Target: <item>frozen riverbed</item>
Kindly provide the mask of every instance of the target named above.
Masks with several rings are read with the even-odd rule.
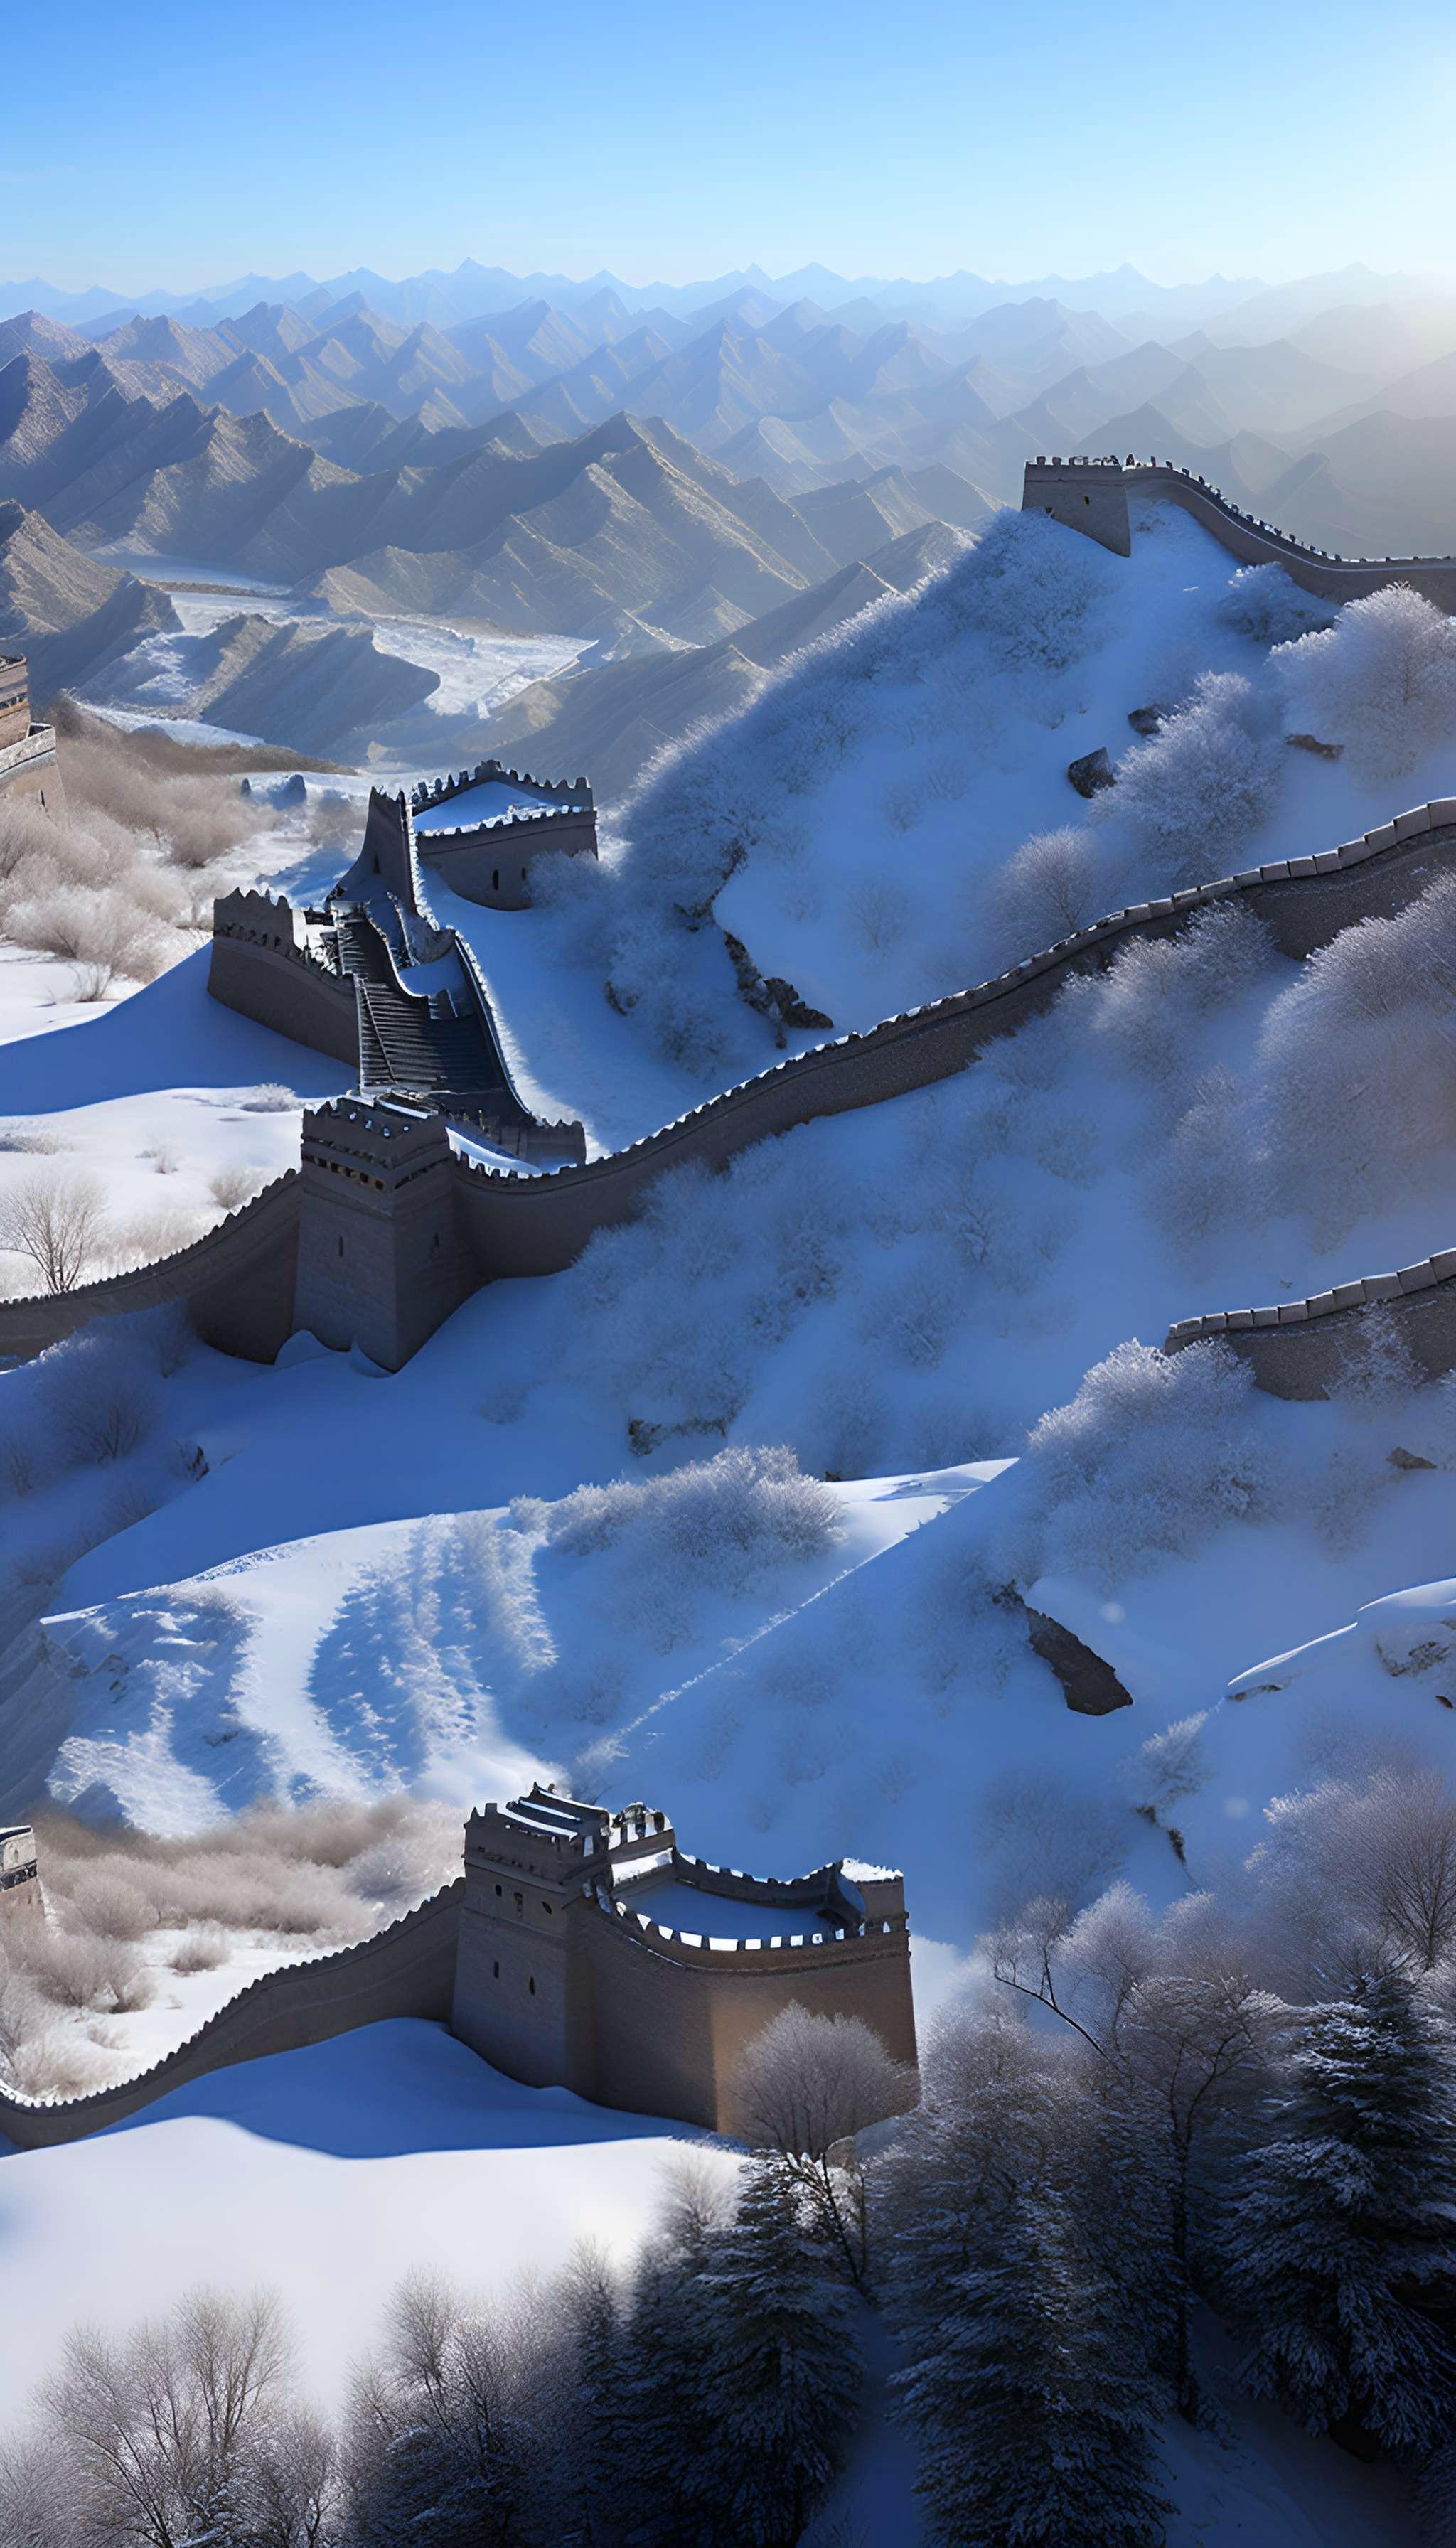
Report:
[[[244,612],[280,626],[296,625],[319,636],[344,628],[368,634],[376,651],[434,673],[437,686],[409,717],[409,735],[394,754],[388,729],[380,734],[375,776],[416,775],[459,757],[461,721],[484,721],[529,683],[569,668],[587,651],[580,639],[552,634],[519,638],[431,618],[346,619],[301,603],[289,590],[199,561],[166,561],[166,574],[158,572],[158,560],[117,558],[169,595],[180,629],[149,637],[105,671],[87,695],[90,702],[124,724],[162,722],[179,740],[272,742],[275,738],[217,727],[188,715],[189,704],[207,670],[206,643],[223,623]],[[432,749],[430,728],[440,727],[439,744]]]

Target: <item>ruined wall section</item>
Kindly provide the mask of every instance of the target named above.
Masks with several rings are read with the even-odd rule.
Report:
[[[316,2044],[363,2026],[406,2016],[448,2024],[464,1882],[457,1879],[390,1927],[351,1947],[262,1975],[239,1993],[181,2047],[136,2078],[73,2100],[30,2100],[0,2090],[0,2132],[21,2149],[70,2142],[130,2118],[172,2090],[230,2064]]]

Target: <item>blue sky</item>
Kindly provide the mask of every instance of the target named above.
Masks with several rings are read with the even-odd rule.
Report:
[[[558,0],[537,9],[438,0],[75,0],[49,14],[33,0],[23,10],[39,111],[0,120],[0,271],[75,287],[194,287],[246,271],[331,274],[361,263],[394,275],[474,257],[506,266],[682,281],[758,260],[774,272],[817,258],[847,274],[1080,274],[1130,259],[1161,281],[1235,272],[1277,279],[1361,258],[1382,268],[1456,270],[1456,198],[1449,143],[1456,98],[1456,12],[1421,0],[1261,0],[1202,10],[1131,3],[988,10],[965,0],[733,1],[719,10],[662,0]]]

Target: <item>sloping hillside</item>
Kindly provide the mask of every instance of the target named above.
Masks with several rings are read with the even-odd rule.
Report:
[[[179,624],[168,597],[79,550],[55,533],[42,515],[14,502],[0,501],[0,650],[24,651],[30,660],[33,697],[43,704],[58,691],[92,680],[150,637],[176,630]]]

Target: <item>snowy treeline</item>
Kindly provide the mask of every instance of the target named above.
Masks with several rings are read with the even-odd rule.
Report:
[[[4,2548],[399,2548],[413,2538],[441,2548],[777,2548],[799,2541],[842,2465],[854,2431],[863,2377],[855,2302],[828,2243],[780,2163],[764,2156],[744,2165],[735,2199],[685,2161],[669,2184],[659,2230],[625,2272],[586,2249],[559,2280],[474,2301],[422,2274],[401,2286],[336,2428],[296,2404],[287,2325],[272,2301],[193,2294],[162,2322],[112,2338],[78,2329],[21,2435],[0,2439],[0,2541]]]

